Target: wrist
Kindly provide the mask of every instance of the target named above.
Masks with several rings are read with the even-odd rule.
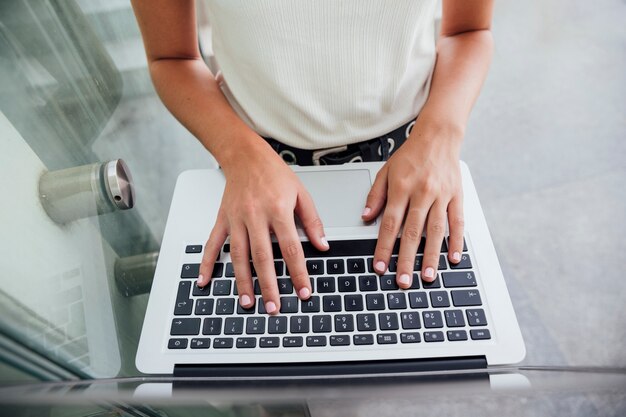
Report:
[[[436,118],[432,118],[425,115],[420,115],[416,121],[407,142],[429,146],[446,147],[460,154],[460,149],[464,138],[465,128],[464,124],[458,123],[448,119]]]

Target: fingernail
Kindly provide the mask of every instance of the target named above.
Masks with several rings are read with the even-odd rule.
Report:
[[[433,278],[434,276],[434,269],[431,267],[427,267],[424,272],[424,277],[429,278]]]
[[[459,252],[454,252],[452,256],[452,260],[457,263],[460,262],[461,258],[461,256]]]
[[[386,271],[386,267],[384,262],[382,261],[378,261],[375,265],[375,269],[381,272],[385,272]]]
[[[399,278],[399,282],[406,285],[410,284],[410,276],[407,274],[402,274]]]
[[[240,304],[243,306],[246,306],[250,304],[251,302],[251,300],[249,296],[244,294],[244,295],[241,296],[241,300]]]
[[[197,279],[196,284],[197,286],[201,286],[201,282],[203,282],[204,278],[202,274],[199,274],[198,278]]]
[[[329,247],[328,241],[327,241],[326,237],[322,236],[320,239],[323,246],[325,247]]]
[[[299,296],[303,299],[307,299],[309,297],[310,293],[309,289],[305,287],[304,287],[298,292]]]
[[[265,305],[266,312],[270,314],[275,312],[276,310],[276,306],[274,302],[268,301]]]
[[[363,211],[362,216],[367,216],[371,212],[371,208],[369,207],[365,207]]]

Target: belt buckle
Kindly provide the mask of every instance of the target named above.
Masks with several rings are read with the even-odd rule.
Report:
[[[346,145],[340,146],[332,148],[328,148],[315,151],[312,152],[312,163],[317,166],[321,165],[320,160],[323,157],[330,154],[346,151],[348,148],[347,144]]]

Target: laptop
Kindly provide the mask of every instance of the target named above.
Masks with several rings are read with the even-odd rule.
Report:
[[[404,372],[473,369],[520,362],[525,356],[525,346],[500,266],[468,167],[461,161],[465,222],[465,240],[461,262],[455,266],[447,261],[447,237],[442,244],[437,280],[429,284],[420,279],[423,243],[417,255],[413,284],[409,290],[399,289],[395,282],[395,257],[391,261],[387,273],[379,276],[370,268],[381,219],[364,224],[360,214],[382,161],[334,166],[292,167],[314,199],[330,245],[329,252],[319,252],[307,241],[305,233],[299,229],[313,290],[311,299],[303,302],[296,297],[279,250],[274,252],[281,302],[281,313],[272,317],[264,312],[259,287],[255,283],[255,308],[247,310],[239,306],[228,242],[222,248],[210,284],[205,288],[197,288],[196,281],[205,243],[215,222],[226,180],[221,170],[194,170],[183,172],[178,178],[159,256],[136,357],[136,366],[142,373],[187,376],[238,378],[325,377],[332,375],[380,375]]]

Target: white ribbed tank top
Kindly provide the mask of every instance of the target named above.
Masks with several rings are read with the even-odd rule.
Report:
[[[438,2],[434,0],[208,0],[209,18],[211,23],[214,55],[219,69],[216,78],[230,103],[241,118],[260,135],[273,138],[292,146],[307,149],[319,149],[357,142],[383,135],[417,116],[427,98],[435,57],[435,15]]]

